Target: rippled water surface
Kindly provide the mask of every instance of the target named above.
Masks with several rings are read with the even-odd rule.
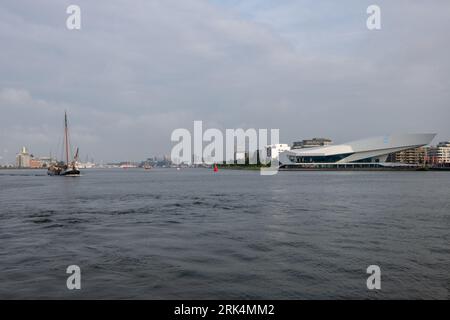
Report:
[[[0,298],[64,298],[245,299],[414,298],[448,299],[450,284],[450,172],[282,172],[273,177],[262,176],[256,171],[248,171],[193,169],[180,170],[164,169],[132,170],[85,170],[82,178],[47,177],[44,171],[25,170],[21,171],[0,170]],[[382,290],[376,292],[368,291],[366,285],[366,267],[373,264],[380,265],[382,274]],[[74,264],[80,266],[82,274],[82,290],[69,292],[66,287],[66,267]]]

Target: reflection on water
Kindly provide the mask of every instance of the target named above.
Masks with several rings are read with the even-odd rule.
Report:
[[[85,170],[83,178],[47,177],[43,171],[0,171],[0,298],[215,298],[318,299],[335,298],[448,298],[449,278],[450,174],[437,172],[281,172],[275,176],[265,177],[254,171],[247,171],[192,169],[178,171],[169,169],[137,170]],[[377,293],[366,289],[366,267],[372,264],[380,265],[382,272],[382,290]],[[80,265],[82,272],[82,291],[66,290],[66,267],[73,264]]]

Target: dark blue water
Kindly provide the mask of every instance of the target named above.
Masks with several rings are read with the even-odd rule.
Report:
[[[450,283],[450,172],[283,172],[271,177],[260,176],[257,171],[222,170],[215,174],[208,169],[156,170],[136,170],[86,170],[81,178],[47,177],[44,171],[0,171],[0,298],[69,298],[232,299],[258,299],[401,298],[449,299]],[[69,291],[66,287],[66,267],[74,264],[80,266],[82,275],[82,290]],[[381,267],[381,291],[369,291],[366,286],[366,267],[374,264]]]

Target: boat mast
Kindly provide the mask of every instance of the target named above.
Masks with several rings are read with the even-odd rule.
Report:
[[[68,167],[69,163],[69,159],[68,142],[68,129],[67,116],[67,112],[65,112],[65,136],[66,158],[66,164]]]

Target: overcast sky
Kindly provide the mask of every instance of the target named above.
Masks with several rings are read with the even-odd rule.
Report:
[[[171,154],[170,134],[176,127],[192,129],[194,120],[203,120],[206,127],[227,128],[279,128],[282,142],[291,143],[296,140],[318,136],[328,137],[339,142],[398,132],[437,132],[435,141],[450,140],[450,1],[397,1],[237,0],[110,0],[106,1],[78,0],[2,0],[0,8],[0,163],[11,162],[22,145],[26,146],[36,155],[56,154],[61,140],[64,109],[69,112],[72,142],[81,148],[82,160],[88,154],[98,161],[140,160],[154,155]],[[366,8],[374,2],[381,7],[382,30],[369,31],[366,26]],[[66,27],[66,9],[69,4],[80,5],[82,30],[69,31]]]

